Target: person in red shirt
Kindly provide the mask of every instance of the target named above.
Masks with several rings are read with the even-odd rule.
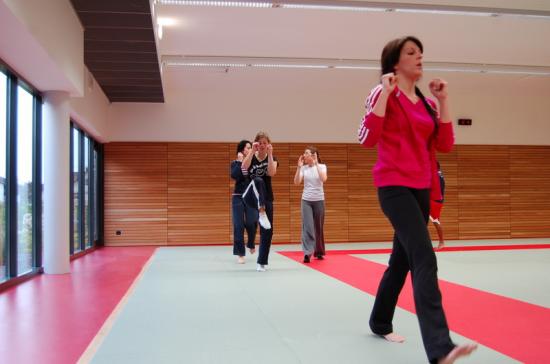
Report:
[[[441,199],[430,199],[430,212],[429,216],[430,220],[433,224],[437,232],[438,236],[439,243],[436,249],[438,250],[443,248],[445,244],[444,242],[443,231],[440,220],[441,212],[444,202],[445,182],[443,174],[441,170],[440,164],[437,160],[437,164],[438,178],[439,178],[438,183],[435,187],[439,187],[441,191]]]
[[[417,38],[409,36],[390,41],[383,49],[381,57],[382,81],[372,90],[366,101],[366,113],[358,133],[359,142],[366,147],[377,146],[378,159],[373,169],[374,182],[378,189],[378,196],[382,210],[391,223],[395,231],[392,250],[387,268],[380,282],[369,322],[372,332],[392,342],[403,342],[404,338],[393,331],[393,318],[397,301],[409,270],[412,276],[414,300],[424,346],[430,363],[448,364],[476,349],[476,344],[455,345],[451,339],[438,284],[436,259],[427,225],[431,199],[441,199],[440,188],[432,188],[437,180],[436,151],[449,153],[454,143],[454,137],[448,103],[447,84],[444,80],[436,78],[429,83],[429,90],[439,103],[439,114],[435,102],[425,97],[416,84],[422,76],[423,45]]]

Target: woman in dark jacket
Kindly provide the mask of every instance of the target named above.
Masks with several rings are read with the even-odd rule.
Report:
[[[238,143],[237,147],[236,160],[231,161],[231,178],[235,180],[235,185],[232,197],[232,202],[233,240],[233,255],[238,256],[238,264],[244,264],[246,255],[244,239],[244,231],[247,231],[247,246],[251,254],[255,254],[255,244],[256,226],[258,218],[258,211],[252,207],[247,207],[242,198],[243,193],[251,181],[246,170],[242,171],[242,160],[251,152],[252,146],[251,142],[247,140],[243,140]]]

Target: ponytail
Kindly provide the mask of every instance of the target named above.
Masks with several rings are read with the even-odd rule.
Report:
[[[415,86],[415,92],[417,96],[421,99],[424,105],[432,119],[434,123],[435,127],[434,131],[434,135],[437,135],[439,127],[438,116],[437,118],[436,110],[429,104],[427,100],[418,87]]]

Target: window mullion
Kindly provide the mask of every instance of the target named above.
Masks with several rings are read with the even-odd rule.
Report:
[[[90,242],[90,247],[94,247],[94,236],[95,214],[95,196],[94,192],[95,184],[94,174],[95,176],[94,159],[94,148],[95,142],[89,137],[88,150],[88,215],[89,219],[88,230],[88,239]]]
[[[69,152],[70,158],[70,170],[69,177],[70,181],[69,185],[70,205],[69,203],[70,209],[70,225],[69,223],[70,229],[70,237],[69,241],[70,249],[70,255],[74,255],[74,233],[75,229],[74,222],[74,176],[73,168],[74,164],[74,142],[75,144],[74,135],[74,126],[71,122],[70,133],[70,154]]]
[[[42,266],[42,190],[42,152],[42,101],[41,97],[34,95],[33,110],[33,183],[32,187],[33,199],[33,213],[32,217],[33,223],[32,237],[33,245],[33,267],[38,268]]]

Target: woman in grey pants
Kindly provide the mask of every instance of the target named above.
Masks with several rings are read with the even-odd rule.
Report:
[[[327,168],[325,164],[322,164],[317,148],[313,146],[308,146],[298,160],[296,172],[294,178],[294,184],[298,185],[304,182],[304,186],[301,203],[302,229],[302,248],[304,252],[304,263],[309,263],[312,255],[319,259],[324,259],[325,251],[324,234],[323,229],[325,213],[323,184],[327,179]]]

